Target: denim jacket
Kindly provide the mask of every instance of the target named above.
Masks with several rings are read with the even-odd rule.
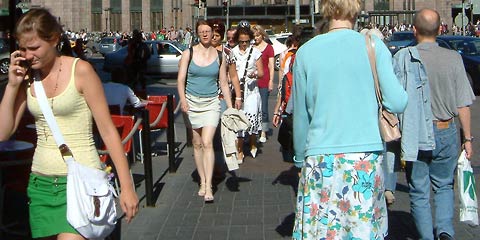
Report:
[[[403,114],[399,114],[400,125],[400,129],[402,133],[401,144],[402,155],[400,159],[408,161],[417,161],[418,150],[433,150],[435,147],[435,142],[433,130],[433,115],[431,109],[430,89],[425,67],[415,46],[402,49],[396,53],[393,60],[394,70],[398,79],[408,94],[408,104]]]

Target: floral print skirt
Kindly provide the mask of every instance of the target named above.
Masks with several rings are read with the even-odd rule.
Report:
[[[386,236],[388,227],[387,216],[387,210],[384,197],[383,174],[381,166],[383,157],[380,152],[368,153],[330,154],[307,157],[303,166],[299,183],[293,239],[362,239],[382,239]]]

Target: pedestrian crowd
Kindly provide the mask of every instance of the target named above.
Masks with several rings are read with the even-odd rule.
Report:
[[[299,179],[292,239],[384,239],[388,233],[388,207],[395,203],[396,164],[404,160],[411,202],[411,213],[421,239],[454,239],[455,233],[453,226],[454,199],[453,184],[458,155],[462,148],[469,160],[473,157],[470,106],[475,99],[459,53],[438,46],[435,36],[449,31],[434,9],[421,9],[414,15],[413,24],[385,27],[378,31],[355,31],[354,27],[362,1],[325,0],[320,8],[325,20],[317,35],[305,42],[300,28],[286,39],[287,49],[280,54],[279,83],[274,84],[274,52],[264,28],[242,19],[235,28],[228,28],[219,20],[198,20],[194,29],[165,29],[149,34],[134,30],[128,44],[130,58],[125,61],[131,70],[127,78],[138,78],[146,64],[144,58],[138,56],[144,39],[166,39],[181,42],[187,46],[181,57],[177,79],[178,103],[193,137],[193,157],[199,177],[197,195],[207,203],[215,202],[213,182],[215,157],[213,146],[216,131],[220,125],[224,160],[230,171],[237,169],[259,154],[263,144],[271,139],[271,126],[280,128],[278,138],[285,159],[298,168]],[[30,81],[33,72],[39,72],[54,111],[68,140],[75,143],[72,152],[85,158],[86,164],[100,169],[98,157],[91,148],[91,126],[93,117],[112,156],[121,184],[120,202],[128,221],[138,212],[138,199],[134,191],[118,135],[109,119],[107,105],[100,81],[91,66],[84,61],[58,54],[56,45],[62,41],[60,27],[45,34],[39,30],[47,26],[34,24],[44,19],[51,21],[50,26],[59,25],[47,10],[39,9],[27,13],[16,25],[20,48],[12,54],[8,84],[0,106],[0,140],[7,140],[18,126],[19,118],[27,108],[35,116],[37,129],[43,129],[33,161],[29,190],[32,233],[35,237],[57,236],[83,239],[65,220],[66,202],[58,199],[48,188],[66,176],[66,167],[43,120]],[[398,116],[402,137],[396,141],[384,142],[379,127],[379,106]],[[396,31],[414,31],[418,45],[402,49],[393,56],[383,42],[384,36]],[[277,89],[276,103],[273,109],[268,109],[268,98]],[[149,104],[132,96],[134,104]],[[457,125],[461,126],[462,140],[458,138]],[[376,92],[374,78],[380,84]],[[434,205],[430,206],[432,188]],[[199,43],[193,44],[192,38],[197,38]],[[21,61],[29,61],[27,68]],[[80,136],[75,130],[82,128]],[[83,33],[74,37],[83,38]]]

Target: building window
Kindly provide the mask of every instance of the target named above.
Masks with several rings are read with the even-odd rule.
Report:
[[[153,31],[161,30],[163,27],[163,12],[152,12],[151,14],[151,18],[150,22],[151,24],[150,29]]]
[[[122,30],[121,23],[121,11],[120,13],[114,12],[113,11],[110,15],[110,31],[113,32],[120,31]]]
[[[102,14],[100,13],[92,13],[92,18],[91,27],[92,31],[94,31],[98,32],[103,31],[101,25],[102,27]]]
[[[130,25],[130,29],[136,29],[141,30],[142,28],[142,13],[140,12],[131,12]]]
[[[374,5],[374,10],[389,10],[389,0],[375,0]]]

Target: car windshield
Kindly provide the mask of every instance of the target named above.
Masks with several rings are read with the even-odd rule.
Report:
[[[277,37],[276,40],[278,40],[280,43],[285,44],[286,41],[288,37]]]
[[[101,44],[114,44],[115,42],[115,38],[104,38],[101,40]]]
[[[474,38],[469,38],[467,39],[457,39],[447,40],[448,43],[456,50],[465,55],[472,56],[479,56],[480,54],[480,39]]]
[[[403,32],[398,32],[394,34],[393,34],[390,40],[391,41],[398,41],[413,40],[414,38],[414,37],[413,33],[409,32],[401,33]]]
[[[174,41],[171,43],[183,52],[186,48],[186,46],[178,42]]]
[[[0,53],[7,52],[8,52],[9,47],[8,44],[7,40],[5,39],[0,39]]]

